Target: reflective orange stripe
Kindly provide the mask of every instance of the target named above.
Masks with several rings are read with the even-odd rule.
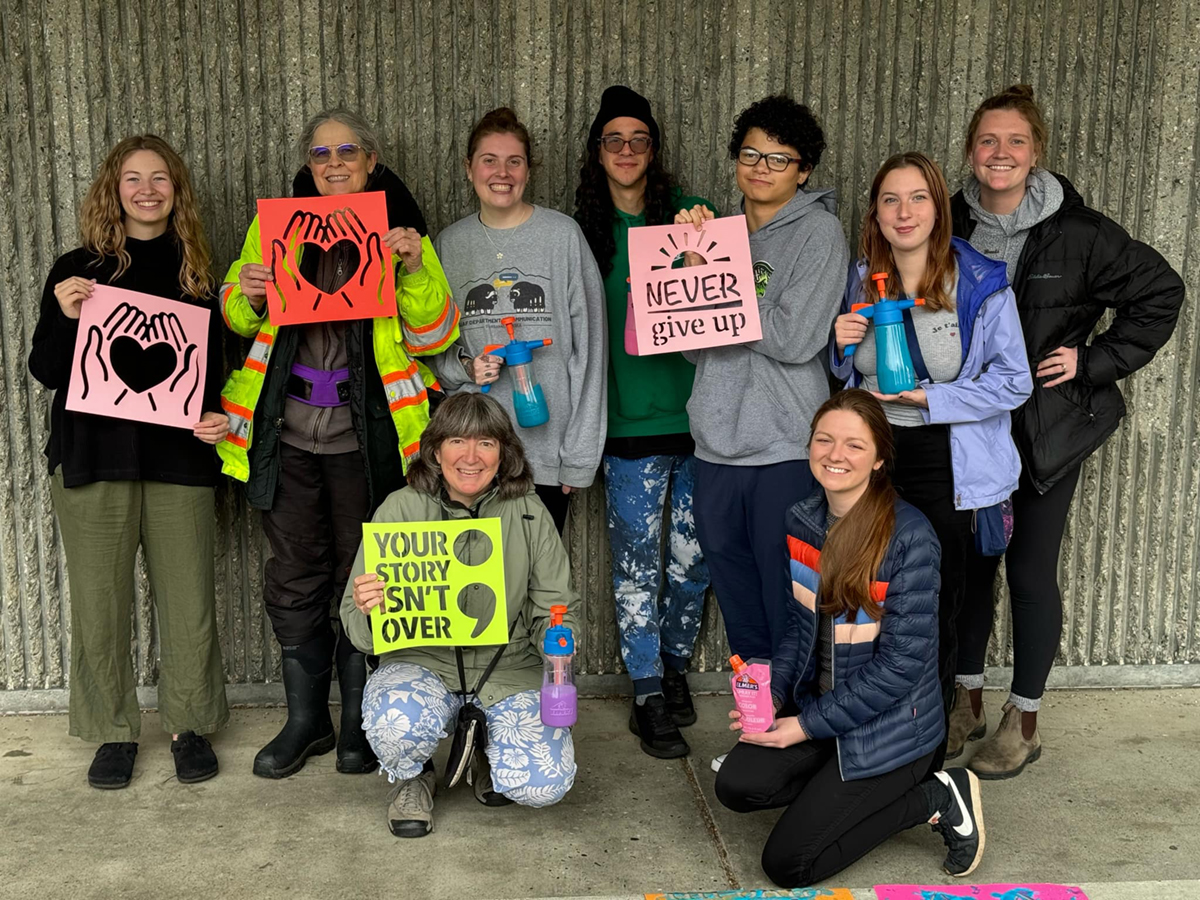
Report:
[[[412,361],[407,369],[390,373],[381,379],[385,385],[393,383],[398,380],[410,378],[418,372],[417,362]]]
[[[226,326],[232,330],[232,324],[227,313],[227,305],[230,297],[236,285],[231,283],[223,293],[221,305],[221,313]]]
[[[443,324],[453,305],[449,294],[446,298],[446,304],[440,317],[434,323],[423,326],[415,326],[405,323],[405,328],[409,331],[416,334],[423,334],[435,330]]]
[[[264,362],[251,358],[247,358],[245,362],[245,367],[261,374],[265,374],[267,368]]]
[[[419,451],[420,447],[420,442],[418,441],[402,448],[402,455],[406,458],[416,455]]]
[[[253,411],[234,403],[227,398],[222,397],[222,405],[223,409],[248,421],[253,420]]]
[[[272,334],[266,333],[259,331],[256,336],[255,340],[269,345],[273,345],[274,335]]]
[[[231,432],[225,437],[225,440],[242,449],[248,449],[248,443],[245,439],[239,438]]]
[[[414,396],[403,398],[388,405],[391,412],[395,412],[404,407],[418,405],[427,401],[427,391],[422,389],[419,393]]]
[[[450,343],[454,330],[452,326],[441,339],[422,345],[412,344],[405,340],[405,347],[414,353],[419,353],[440,347]],[[457,324],[458,315],[457,308],[455,308],[455,318]],[[409,331],[417,331],[410,328]]]

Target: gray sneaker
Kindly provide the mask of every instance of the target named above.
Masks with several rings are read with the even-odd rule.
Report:
[[[390,797],[387,815],[390,832],[397,837],[415,838],[425,836],[433,831],[433,799],[436,792],[436,777],[432,761],[427,761],[421,773],[414,778],[397,782]]]

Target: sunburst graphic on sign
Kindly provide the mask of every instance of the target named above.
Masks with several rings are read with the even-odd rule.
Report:
[[[663,264],[651,265],[651,271],[661,270],[672,266],[676,259],[682,254],[688,252],[694,252],[704,260],[704,264],[715,262],[727,262],[731,259],[729,255],[710,258],[709,254],[714,251],[721,252],[718,240],[706,238],[708,232],[702,229],[696,237],[693,244],[690,239],[694,232],[690,229],[681,233],[682,245],[676,241],[675,235],[668,233],[667,238],[673,250],[664,245],[658,248],[658,252],[667,258],[668,262]]]

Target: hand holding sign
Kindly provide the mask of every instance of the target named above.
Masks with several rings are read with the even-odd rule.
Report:
[[[80,324],[66,406],[71,410],[195,430],[207,367],[206,346],[196,341],[207,336],[209,310],[202,307],[98,284],[92,287],[90,298],[80,306]]]
[[[397,312],[391,250],[382,243],[387,222],[386,202],[381,192],[322,197],[258,201],[259,221],[264,261],[269,263],[270,278],[251,279],[251,289],[264,288],[273,325],[281,325],[395,316]],[[301,259],[316,255],[323,287],[316,286],[301,273]],[[325,254],[332,254],[336,263],[320,270]]]
[[[762,339],[745,216],[714,219],[706,207],[698,207],[678,213],[675,225],[629,229],[630,288],[639,355],[730,345]]]

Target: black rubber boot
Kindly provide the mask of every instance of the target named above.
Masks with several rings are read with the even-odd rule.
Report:
[[[336,658],[341,701],[340,729],[337,741],[337,772],[349,774],[362,774],[374,771],[378,766],[378,760],[363,731],[361,707],[367,675],[366,656],[357,650],[343,630],[338,639]]]
[[[252,773],[261,777],[276,779],[287,777],[301,769],[309,756],[327,753],[335,747],[336,738],[328,706],[328,699],[332,676],[333,637],[331,633],[298,646],[283,647],[282,671],[287,700],[288,716],[282,731],[255,756]]]

